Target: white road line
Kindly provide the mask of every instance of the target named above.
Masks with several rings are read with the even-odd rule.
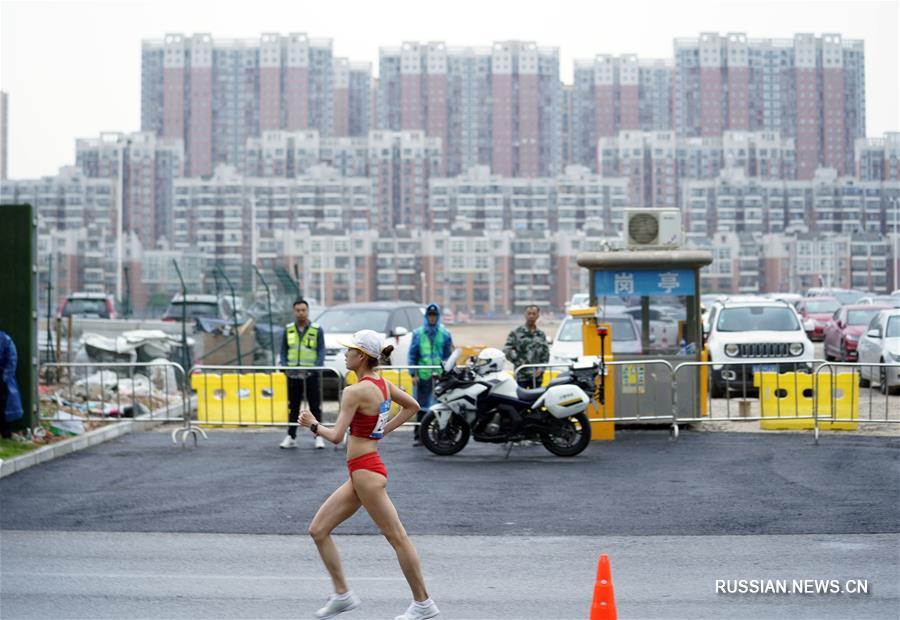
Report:
[[[191,580],[199,578],[197,574],[169,574],[147,573],[108,573],[86,572],[16,572],[4,571],[4,577],[25,577],[29,578],[38,577],[74,578],[123,579],[178,579]],[[330,581],[329,576],[299,576],[237,575],[219,575],[203,574],[202,579],[274,581]],[[393,581],[406,582],[404,577],[363,577],[353,576],[352,581]]]

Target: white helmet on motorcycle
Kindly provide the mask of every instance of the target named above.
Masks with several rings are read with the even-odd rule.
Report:
[[[501,372],[504,368],[506,361],[505,355],[498,349],[491,347],[482,350],[478,355],[475,361],[474,368],[479,375],[485,375],[493,373]]]

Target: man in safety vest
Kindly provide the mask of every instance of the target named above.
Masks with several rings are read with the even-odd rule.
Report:
[[[452,335],[440,322],[440,309],[437,304],[433,303],[427,306],[423,326],[414,330],[408,353],[408,366],[439,365],[450,357],[453,350]],[[414,397],[421,406],[417,418],[420,423],[425,412],[431,404],[433,387],[433,377],[436,371],[431,369],[410,369],[414,387]],[[419,438],[419,427],[415,427],[414,434],[414,445],[420,445]]]
[[[286,326],[281,348],[280,365],[291,367],[320,367],[324,364],[325,354],[324,331],[318,324],[309,322],[309,305],[304,299],[297,299],[293,305],[294,321]],[[287,370],[289,413],[289,422],[293,424],[298,422],[301,401],[306,400],[312,413],[318,422],[322,421],[320,376],[318,371]],[[279,446],[284,449],[296,447],[297,426],[289,426],[287,435]],[[324,448],[324,441],[317,435],[314,446],[319,449]]]

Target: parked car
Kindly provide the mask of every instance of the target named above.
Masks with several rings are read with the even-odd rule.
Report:
[[[661,309],[650,307],[648,313],[650,331],[649,338],[651,349],[656,351],[675,350],[679,346],[678,337],[678,319]],[[640,306],[628,308],[623,312],[633,318],[640,334],[642,329],[642,310]]]
[[[866,292],[853,289],[847,289],[833,287],[829,288],[812,288],[807,291],[806,297],[830,297],[838,300],[840,304],[845,305],[858,303],[858,300],[866,296]]]
[[[179,293],[173,297],[167,310],[162,318],[163,321],[178,322],[184,316],[189,323],[198,318],[210,318],[224,320],[232,320],[230,308],[224,299],[211,294],[190,294],[184,297]]]
[[[59,313],[60,317],[116,319],[117,315],[114,296],[104,293],[82,292],[75,292],[68,295],[61,307]]]
[[[884,306],[864,304],[855,304],[842,307],[835,312],[831,320],[824,329],[824,353],[826,360],[853,361],[857,359],[857,346],[861,336],[873,318],[880,310],[889,308],[889,306]]]
[[[811,371],[814,354],[814,348],[798,318],[797,314],[789,304],[772,300],[737,301],[727,300],[716,302],[710,312],[708,346],[710,359],[713,363],[711,375],[711,396],[718,397],[725,394],[727,389],[749,391],[754,390],[753,377],[756,372]]]
[[[900,295],[897,296],[893,295],[873,295],[871,296],[863,297],[856,303],[861,304],[880,305],[894,308],[900,308]]]
[[[843,305],[856,304],[859,300],[868,294],[864,291],[849,289],[845,290],[836,291],[831,295],[834,297]]]
[[[797,305],[797,309],[803,322],[803,327],[811,340],[822,340],[824,337],[824,329],[836,311],[841,307],[841,303],[834,297],[818,296],[817,297],[807,298],[803,300]]]
[[[598,316],[613,315],[620,315],[626,313],[627,307],[621,297],[602,297],[597,300],[597,310]]]
[[[710,307],[717,301],[726,297],[727,295],[716,293],[708,293],[700,295],[701,304],[705,306]]]
[[[732,302],[747,301],[749,302],[764,301],[768,300],[768,298],[755,295],[716,295],[714,300],[701,311],[701,321],[704,335],[708,334],[710,330],[710,326],[709,322],[712,308],[727,301]]]
[[[858,345],[861,383],[862,387],[877,384],[882,393],[896,392],[900,384],[900,309],[887,309],[881,311],[872,319]],[[882,367],[864,366],[873,363],[895,364],[891,367]]]
[[[781,301],[789,304],[795,306],[804,299],[802,295],[795,293],[771,293],[766,296],[777,301]]]
[[[373,302],[346,304],[329,307],[320,314],[315,321],[324,330],[326,351],[325,365],[335,369],[343,376],[346,372],[344,361],[344,350],[337,340],[341,339],[346,340],[355,332],[364,329],[371,329],[381,334],[385,345],[390,344],[395,347],[391,357],[391,365],[406,365],[408,349],[411,343],[413,330],[423,325],[424,317],[424,307],[410,302]]]
[[[581,308],[588,307],[590,302],[590,298],[588,293],[575,293],[569,301],[565,305],[567,309],[572,308]]]
[[[575,361],[583,354],[582,319],[569,317],[562,322],[557,330],[550,348],[550,364],[563,364]],[[631,315],[608,315],[597,320],[602,323],[608,323],[612,331],[612,350],[614,354],[640,354],[642,351],[640,335],[637,325]]]

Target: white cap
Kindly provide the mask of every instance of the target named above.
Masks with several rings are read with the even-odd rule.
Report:
[[[367,355],[376,359],[380,357],[383,346],[383,341],[381,336],[375,331],[366,329],[358,331],[348,340],[338,339],[339,344],[345,347],[359,350]]]

